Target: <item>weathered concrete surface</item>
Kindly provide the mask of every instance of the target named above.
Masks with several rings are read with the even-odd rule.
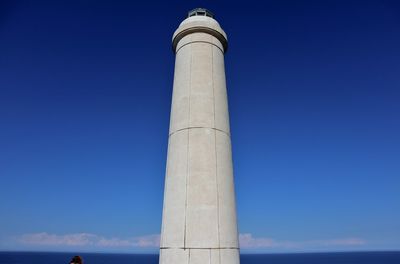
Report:
[[[173,45],[176,56],[174,82],[170,124],[168,153],[165,186],[162,231],[160,247],[160,264],[239,264],[239,251],[231,147],[229,119],[224,63],[224,55],[227,45],[226,35],[215,19],[204,16],[193,16],[184,20],[174,34]]]

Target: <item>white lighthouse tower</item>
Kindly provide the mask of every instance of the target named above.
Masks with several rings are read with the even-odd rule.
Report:
[[[174,33],[172,41],[176,56],[170,124],[162,226],[162,232],[160,244],[160,264],[239,264],[239,250],[233,173],[232,166],[231,143],[224,63],[224,54],[227,49],[227,36],[211,13],[207,9],[198,8],[189,12],[188,16]]]

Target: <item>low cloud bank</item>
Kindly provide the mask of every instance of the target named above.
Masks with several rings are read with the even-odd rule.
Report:
[[[139,249],[153,249],[159,247],[160,235],[156,234],[126,238],[120,238],[114,237],[108,238],[94,234],[88,233],[79,233],[59,235],[44,232],[40,233],[25,234],[17,238],[18,243],[28,246],[71,247],[109,248],[120,249],[136,248]],[[353,247],[362,246],[366,244],[365,240],[358,238],[349,238],[322,240],[294,241],[281,241],[266,237],[255,237],[250,233],[239,234],[239,241],[241,249],[269,249],[304,250],[317,248],[326,249],[341,247]]]
[[[17,239],[19,243],[27,245],[44,246],[69,246],[74,247],[79,246],[83,247],[85,246],[98,247],[105,248],[103,247],[118,248],[154,248],[159,247],[160,235],[154,234],[143,236],[134,237],[123,239],[114,237],[112,238],[108,238],[94,234],[88,233],[80,233],[60,235],[54,234],[49,234],[44,232],[42,233],[25,234]]]
[[[249,233],[239,234],[239,239],[241,248],[246,249],[296,249],[319,248],[327,248],[340,246],[342,247],[346,247],[361,246],[366,244],[365,240],[358,238],[344,238],[340,239],[318,240],[296,241],[279,241],[271,238],[259,237],[254,237]]]

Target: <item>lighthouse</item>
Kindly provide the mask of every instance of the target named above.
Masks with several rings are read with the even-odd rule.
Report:
[[[202,8],[198,8],[189,12],[187,17],[173,34],[172,45],[175,56],[175,66],[166,169],[161,239],[160,244],[160,264],[239,264],[239,249],[231,145],[231,133],[230,129],[224,61],[224,55],[228,48],[227,36],[210,11]]]

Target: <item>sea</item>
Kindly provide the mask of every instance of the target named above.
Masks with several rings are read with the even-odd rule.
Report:
[[[284,254],[243,254],[240,256],[241,264],[400,264],[400,251],[398,252],[357,252],[335,253],[306,253]],[[71,259],[75,254],[67,253],[31,252],[0,252],[0,264],[68,264]],[[134,254],[116,254],[94,253],[82,253],[78,255],[83,256],[84,264],[158,264],[158,255]]]

